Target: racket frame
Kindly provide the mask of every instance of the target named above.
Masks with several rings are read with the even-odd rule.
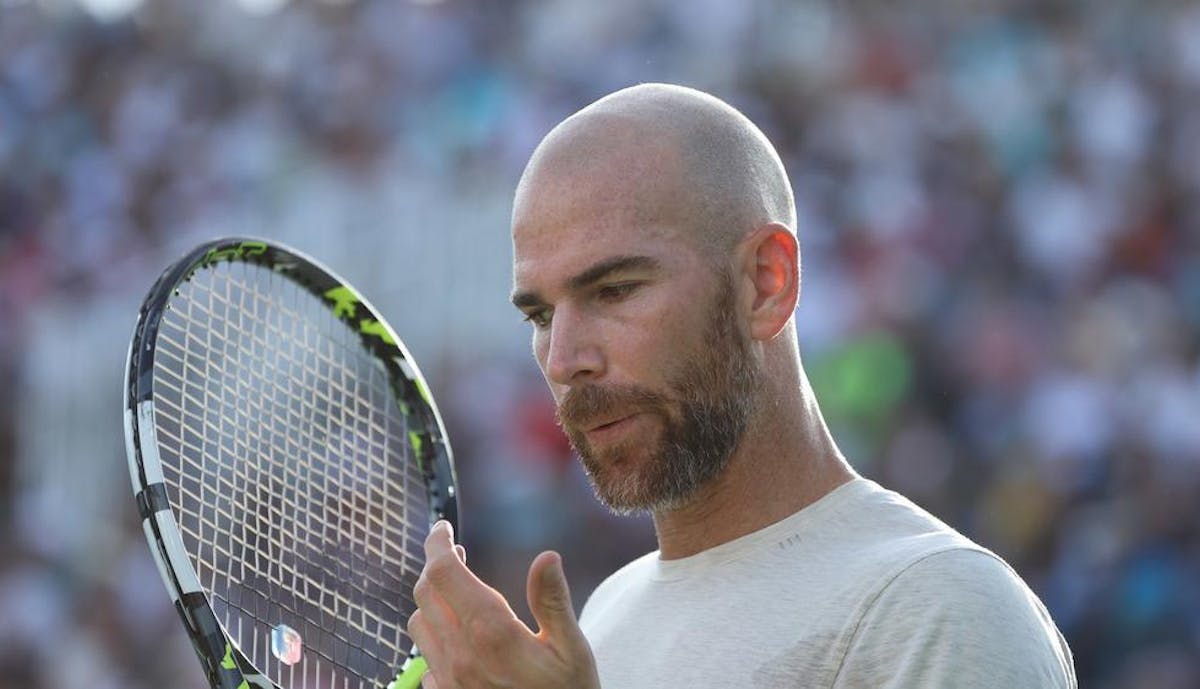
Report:
[[[408,436],[420,472],[425,481],[431,505],[430,524],[447,519],[460,534],[454,461],[442,420],[419,368],[393,329],[353,287],[311,257],[281,244],[257,238],[229,237],[202,243],[166,269],[154,283],[139,311],[126,362],[123,391],[125,444],[133,491],[144,532],[157,568],[213,689],[284,689],[259,672],[220,623],[189,558],[168,496],[160,457],[154,409],[154,368],[155,344],[162,317],[178,287],[198,271],[224,261],[252,263],[287,277],[329,305],[334,314],[359,334],[363,346],[375,356],[387,372],[394,399],[407,418],[417,417]],[[387,689],[416,689],[426,666],[414,645],[409,657]]]

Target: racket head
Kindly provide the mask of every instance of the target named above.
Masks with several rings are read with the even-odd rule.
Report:
[[[423,664],[407,662],[414,649],[403,627],[415,606],[411,590],[423,562],[422,542],[434,520],[445,519],[458,526],[455,469],[442,420],[420,370],[393,329],[355,289],[319,263],[289,247],[259,239],[234,237],[203,243],[166,269],[153,286],[140,308],[127,359],[124,392],[126,449],[134,494],[154,560],[213,687],[283,689],[301,686],[384,687],[404,665],[416,671]],[[414,684],[411,670],[401,684]]]

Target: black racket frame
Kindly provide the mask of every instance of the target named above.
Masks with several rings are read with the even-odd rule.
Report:
[[[147,461],[158,461],[156,447],[150,460],[143,442],[157,442],[153,416],[155,343],[163,314],[176,290],[197,272],[222,261],[245,262],[266,268],[288,278],[328,304],[335,314],[359,334],[362,344],[386,369],[394,398],[418,434],[419,442],[414,443],[415,459],[428,489],[431,507],[430,526],[438,520],[448,520],[460,534],[455,471],[452,453],[438,409],[418,368],[400,338],[370,304],[353,287],[313,259],[296,250],[273,241],[248,237],[225,237],[200,244],[167,268],[152,286],[140,308],[130,346],[124,388],[126,446],[137,509],[160,572],[213,689],[282,689],[254,667],[221,624],[203,591],[185,591],[180,580],[197,579],[190,561],[167,545],[169,539],[178,539],[177,526],[164,483],[147,477]],[[175,536],[163,531],[176,528]],[[164,512],[167,518],[160,520],[156,515]]]

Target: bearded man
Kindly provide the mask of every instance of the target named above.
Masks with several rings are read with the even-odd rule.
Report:
[[[500,594],[474,576],[444,521],[430,534],[410,632],[430,662],[425,689],[512,687],[521,689],[767,687],[1075,687],[1070,651],[1042,604],[1007,564],[910,502],[855,473],[831,438],[800,360],[795,325],[801,278],[794,201],[785,169],[770,142],[744,115],[713,96],[678,86],[651,84],[626,88],[589,105],[554,128],[536,149],[517,187],[513,209],[514,303],[532,324],[534,354],[556,401],[560,421],[583,462],[599,499],[617,512],[649,511],[660,548],[618,570],[595,590],[576,621],[558,554],[543,552],[530,566],[528,597],[539,630],[528,630]]]

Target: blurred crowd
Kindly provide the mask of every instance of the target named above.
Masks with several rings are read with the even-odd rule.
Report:
[[[640,81],[672,81],[711,90],[756,120],[780,150],[797,193],[804,272],[798,319],[803,356],[837,440],[859,471],[908,496],[1010,561],[1044,600],[1074,651],[1081,686],[1109,689],[1200,687],[1200,6],[1182,1],[935,3],[831,3],[796,0],[493,1],[296,0],[269,13],[225,1],[155,0],[98,19],[65,0],[0,0],[0,688],[204,686],[144,545],[128,487],[119,414],[120,371],[138,301],[165,263],[204,237],[243,233],[290,241],[343,272],[397,322],[440,399],[459,462],[466,544],[472,566],[522,608],[527,562],[544,547],[562,551],[578,604],[609,571],[654,545],[646,519],[617,519],[598,508],[553,419],[552,403],[529,356],[527,335],[508,302],[508,202],[522,165],[541,135],[562,117],[608,91]]]

